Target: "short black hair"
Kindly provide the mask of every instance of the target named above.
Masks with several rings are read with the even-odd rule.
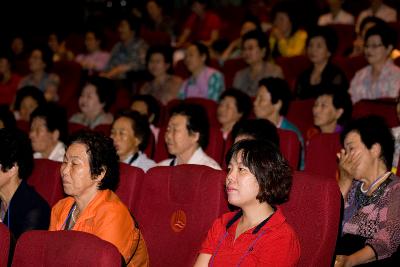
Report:
[[[335,85],[327,85],[318,93],[318,97],[325,95],[331,96],[332,98],[332,102],[335,109],[343,109],[343,113],[342,114],[338,120],[338,124],[343,125],[344,125],[351,119],[353,106],[352,105],[350,94],[344,89],[339,86]]]
[[[171,117],[175,115],[181,115],[187,117],[187,123],[186,127],[189,133],[191,134],[195,133],[199,133],[199,137],[198,144],[204,149],[208,146],[209,130],[209,124],[207,114],[205,110],[202,106],[195,104],[191,104],[183,103],[174,107],[171,111]]]
[[[16,96],[14,107],[15,110],[20,110],[20,106],[23,99],[29,96],[33,98],[38,104],[38,106],[40,106],[47,102],[46,101],[44,97],[43,93],[39,88],[32,86],[25,86],[23,87],[17,91]]]
[[[362,142],[369,150],[375,144],[379,144],[381,148],[381,154],[380,156],[385,165],[388,171],[390,170],[392,165],[394,149],[394,138],[392,133],[390,129],[385,121],[382,117],[374,115],[371,115],[359,118],[352,121],[345,127],[341,135],[341,141],[344,146],[344,140],[350,132],[355,132],[359,134]]]
[[[238,112],[242,114],[241,120],[242,119],[246,119],[250,114],[253,106],[252,101],[249,95],[235,88],[230,88],[226,90],[221,94],[219,102],[221,102],[224,98],[229,97],[231,97],[235,99],[235,104]]]
[[[306,43],[307,48],[312,39],[317,37],[321,37],[324,39],[326,46],[332,57],[336,51],[338,44],[338,37],[335,30],[328,26],[319,26],[315,27],[309,31]]]
[[[251,40],[253,39],[257,41],[258,45],[261,49],[266,49],[266,55],[268,55],[270,51],[269,52],[269,48],[270,50],[267,37],[265,33],[261,31],[257,30],[253,30],[244,34],[241,39],[242,39],[242,46],[247,40]]]
[[[281,204],[288,200],[292,182],[292,170],[287,161],[276,146],[269,142],[262,140],[243,140],[234,144],[229,151],[226,158],[227,165],[229,165],[230,160],[241,153],[242,162],[256,178],[259,185],[260,190],[256,198],[260,203],[265,202],[273,206]]]
[[[104,170],[105,172],[104,177],[98,186],[98,190],[104,190],[109,189],[115,191],[118,185],[119,181],[119,157],[114,146],[111,138],[103,135],[103,134],[91,131],[79,131],[73,135],[72,135],[67,145],[67,150],[70,145],[75,144],[81,144],[85,145],[87,149],[86,151],[88,155],[90,168],[90,172],[93,177],[100,175]]]
[[[37,107],[32,113],[30,117],[30,126],[35,118],[40,118],[44,120],[47,128],[49,132],[53,132],[58,129],[59,133],[59,140],[65,143],[67,141],[68,129],[68,123],[66,110],[61,107],[57,104],[51,102]]]
[[[91,84],[92,85],[96,88],[96,92],[99,98],[100,103],[104,104],[104,110],[107,111],[115,100],[116,92],[115,82],[110,79],[102,77],[96,76],[92,76],[92,77],[87,78],[85,86],[82,88],[81,93],[82,93],[84,87],[87,85]]]
[[[154,116],[153,120],[150,123],[157,125],[159,121],[161,109],[159,101],[153,96],[149,94],[143,94],[141,95],[134,95],[131,102],[132,104],[137,101],[143,102],[147,105],[148,113],[148,119],[152,116]]]
[[[200,42],[192,42],[191,45],[195,46],[197,49],[201,57],[202,56],[204,55],[206,57],[205,61],[205,65],[209,65],[210,63],[210,55],[209,50],[207,46]]]
[[[248,119],[250,120],[245,120],[237,122],[234,126],[232,130],[232,140],[234,141],[237,137],[242,135],[250,137],[252,139],[268,141],[272,143],[279,148],[280,146],[280,141],[278,131],[276,127],[273,123],[268,120],[264,119]]]
[[[166,71],[171,74],[173,70],[172,66],[173,60],[173,48],[170,46],[163,45],[159,45],[157,46],[151,46],[148,50],[146,54],[146,64],[149,64],[150,59],[153,54],[160,54],[163,56],[165,64],[170,64],[170,68]]]
[[[14,129],[17,127],[16,124],[15,116],[14,115],[11,111],[8,105],[2,104],[4,105],[0,105],[0,120],[3,124],[4,127],[2,128],[7,128]]]
[[[368,23],[373,23],[378,26],[381,26],[386,24],[387,23],[383,20],[375,16],[369,16],[365,18],[361,21],[361,22],[359,30],[360,34],[364,29],[365,27]]]
[[[133,31],[135,36],[139,36],[140,32],[140,30],[141,24],[139,20],[132,16],[126,15],[122,15],[124,16],[120,17],[119,22],[120,24],[122,21],[126,21],[129,25],[130,29]]]
[[[279,110],[280,115],[286,115],[288,111],[290,102],[292,98],[292,95],[288,84],[285,80],[280,78],[270,77],[271,78],[266,78],[262,79],[259,83],[259,87],[260,87],[264,86],[271,96],[271,102],[272,104],[276,104],[280,99],[282,103],[282,105],[280,111]]]
[[[383,44],[385,48],[389,48],[390,45],[392,45],[392,50],[395,46],[397,37],[396,33],[392,28],[387,25],[383,25],[379,26],[374,26],[367,31],[364,38],[364,43],[366,44],[368,39],[372,36],[376,35],[380,36],[382,43]]]
[[[130,110],[123,110],[118,113],[115,119],[113,125],[117,119],[122,118],[126,118],[130,120],[131,122],[131,126],[135,136],[136,137],[140,140],[139,149],[140,151],[144,151],[144,150],[147,146],[150,135],[152,134],[150,129],[148,120],[146,116],[140,114],[139,112]]]
[[[18,166],[18,177],[23,180],[26,180],[32,173],[34,165],[33,152],[30,139],[27,134],[20,130],[16,128],[14,129],[4,128],[0,130],[0,161],[1,169],[4,173],[9,170],[14,166]]]

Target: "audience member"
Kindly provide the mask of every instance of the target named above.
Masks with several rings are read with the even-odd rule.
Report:
[[[345,0],[326,0],[329,6],[330,12],[325,14],[321,15],[318,20],[318,25],[320,26],[324,26],[332,24],[341,24],[354,25],[355,21],[354,16],[351,14],[342,9],[342,5],[344,1]]]
[[[357,19],[356,28],[356,32],[360,32],[360,25],[363,20],[367,17],[372,16],[377,17],[385,21],[386,22],[396,22],[397,20],[397,11],[394,9],[383,3],[385,1],[381,0],[369,0],[370,4],[370,7],[362,11],[359,15]]]
[[[273,123],[268,120],[264,119],[250,119],[241,121],[235,124],[232,130],[232,139],[234,144],[242,140],[249,139],[262,140],[270,142],[280,148],[280,140],[277,128]]]
[[[295,16],[295,12],[293,9],[293,4],[286,1],[282,1],[275,5],[272,10],[271,15],[273,23],[273,27],[270,33],[269,44],[270,44],[271,54],[272,58],[276,58],[280,56],[286,57],[290,57],[300,55],[304,53],[305,45],[307,37],[307,32],[299,28],[299,24]]]
[[[58,88],[60,83],[60,79],[58,75],[53,73],[48,73],[52,67],[53,63],[51,56],[51,51],[47,48],[35,48],[33,49],[29,58],[29,65],[30,73],[22,79],[19,85],[19,89],[25,86],[34,86],[40,89],[44,94],[46,101],[58,101]]]
[[[118,156],[111,139],[99,133],[89,132],[80,132],[72,137],[68,146],[60,171],[65,194],[69,196],[61,200],[52,208],[49,231],[70,230],[88,232],[115,245],[123,257],[127,266],[149,266],[149,260],[145,241],[128,209],[114,192],[119,182],[119,167]]]
[[[251,96],[255,96],[258,88],[258,84],[261,79],[271,77],[276,77],[283,78],[283,73],[281,68],[273,63],[265,61],[269,51],[267,40],[265,33],[258,31],[250,31],[242,36],[242,54],[245,61],[249,66],[237,72],[234,77],[233,86],[246,93]]]
[[[304,141],[302,135],[300,131],[294,124],[290,122],[284,117],[287,113],[291,97],[289,86],[285,80],[278,78],[267,78],[261,80],[259,84],[259,88],[255,99],[253,104],[254,108],[254,112],[257,118],[266,119],[270,121],[278,128],[295,132],[301,144],[302,150],[301,154],[300,169],[302,169],[304,165]]]
[[[277,205],[287,202],[292,182],[292,172],[288,163],[281,154],[276,146],[259,140],[245,140],[237,143],[232,147],[227,156],[228,172],[225,184],[229,203],[239,208],[239,210],[225,214],[214,222],[205,239],[200,250],[200,253],[194,267],[211,266],[234,266],[238,265],[249,266],[296,266],[300,257],[300,242],[295,232],[287,222],[281,210]]]
[[[0,104],[4,104],[11,105],[15,100],[16,92],[19,84],[21,80],[21,77],[13,72],[11,64],[12,64],[12,55],[6,52],[0,53]]]
[[[74,53],[70,50],[67,47],[66,39],[67,35],[65,33],[59,32],[54,32],[49,35],[48,40],[48,45],[51,50],[52,50],[53,54],[53,62],[74,60]]]
[[[216,40],[219,38],[220,31],[221,27],[221,20],[217,14],[213,12],[208,9],[209,0],[192,0],[192,12],[184,24],[182,32],[178,38],[176,46],[178,47],[182,47],[189,43],[194,42],[202,42],[204,45],[209,46]]]
[[[352,103],[349,95],[347,91],[341,89],[334,86],[326,86],[320,93],[316,100],[315,100],[312,112],[313,112],[313,117],[314,125],[318,128],[311,128],[307,133],[307,141],[315,134],[319,132],[324,133],[341,133],[345,124],[350,120],[352,111]]]
[[[207,155],[204,151],[208,144],[209,134],[209,126],[206,112],[202,106],[191,104],[183,104],[174,108],[171,113],[172,114],[169,120],[165,135],[165,140],[169,154],[173,155],[173,158],[164,160],[157,164],[160,166],[174,166],[184,164],[191,164],[204,165],[216,169],[221,169],[218,163]]]
[[[130,18],[122,18],[119,23],[118,29],[120,40],[113,48],[110,55],[110,58],[106,66],[105,70],[101,75],[105,77],[118,80],[127,78],[127,72],[135,72],[145,70],[145,59],[148,46],[146,42],[139,37],[140,29],[139,22]]]
[[[31,174],[34,166],[34,162],[32,154],[32,149],[29,138],[21,130],[4,128],[0,130],[0,175],[1,179],[0,186],[0,221],[4,223],[10,230],[14,238],[18,239],[21,234],[30,230],[44,230],[48,228],[50,217],[50,208],[46,201],[36,192],[34,188],[28,185],[26,181]]]
[[[131,106],[131,110],[136,111],[145,116],[146,116],[150,125],[150,128],[155,138],[156,143],[158,139],[159,129],[157,126],[159,122],[160,116],[160,111],[161,111],[159,103],[152,95],[135,95],[132,99]]]
[[[147,118],[139,113],[134,111],[123,111],[117,115],[117,117],[112,126],[111,133],[111,138],[112,138],[118,155],[121,162],[143,169],[146,172],[156,165],[154,161],[148,158],[143,152],[145,149],[150,138],[151,132]]]
[[[240,37],[232,41],[229,45],[223,52],[220,58],[220,63],[225,61],[229,59],[238,58],[240,58],[242,53],[242,47],[241,47],[243,42],[242,38],[245,33],[256,30],[260,32],[262,32],[261,26],[259,21],[257,17],[249,16],[244,19],[244,20],[241,27],[240,33]]]
[[[25,86],[18,90],[16,96],[14,107],[14,115],[16,120],[20,120],[24,121],[29,122],[31,113],[38,107],[46,103],[43,93],[37,88],[33,86]]]
[[[358,71],[355,75],[351,82],[349,91],[351,96],[353,104],[362,99],[373,99],[389,97],[395,98],[399,95],[400,81],[400,68],[394,65],[393,61],[389,58],[395,44],[395,34],[389,26],[375,26],[368,30],[365,36],[365,55],[369,65]]]
[[[371,266],[396,266],[395,261],[388,262],[400,245],[400,231],[398,227],[400,220],[399,202],[400,198],[400,179],[390,172],[394,148],[394,141],[390,130],[382,118],[370,116],[358,119],[349,124],[342,133],[342,143],[344,147],[338,155],[340,175],[339,186],[344,199],[344,211],[342,225],[342,233],[337,248],[335,266],[355,266],[367,263]]]
[[[221,129],[224,139],[226,140],[231,132],[234,125],[238,122],[244,120],[248,118],[252,110],[252,100],[248,95],[237,89],[232,88],[223,92],[220,98],[217,110],[217,120],[221,125]]]
[[[80,112],[75,114],[71,117],[69,121],[73,123],[81,124],[90,128],[93,129],[97,126],[103,124],[111,124],[113,121],[113,115],[107,112],[114,99],[114,95],[115,91],[114,85],[112,81],[106,78],[100,77],[90,77],[83,88],[79,98],[79,104]]]
[[[317,27],[311,31],[308,37],[306,45],[307,45],[307,55],[312,64],[312,66],[300,74],[297,80],[296,89],[296,96],[303,99],[308,98],[313,98],[318,96],[321,90],[327,86],[336,85],[344,90],[347,90],[349,85],[346,77],[343,71],[335,65],[330,62],[336,50],[338,37],[333,29],[326,27]]]
[[[188,69],[191,73],[190,77],[184,81],[180,89],[179,98],[183,99],[189,97],[201,97],[217,101],[220,95],[225,88],[223,74],[213,68],[208,67],[209,61],[209,50],[204,44],[196,42],[189,45],[186,51],[185,62]]]
[[[170,101],[177,98],[179,93],[180,88],[183,80],[179,77],[171,74],[172,72],[172,48],[165,46],[159,46],[157,47],[150,47],[147,53],[146,58],[147,68],[152,77],[151,81],[145,83],[140,90],[140,94],[149,94],[154,96],[160,102],[165,105]]]
[[[62,162],[65,154],[65,144],[67,137],[67,118],[65,110],[53,103],[49,103],[38,107],[33,111],[30,117],[30,131],[29,135],[34,153],[34,158],[44,158],[60,162]]]
[[[87,70],[91,73],[96,72],[100,72],[104,70],[108,62],[110,57],[110,53],[103,50],[102,49],[103,36],[99,31],[93,30],[88,30],[85,34],[85,41],[86,53],[78,54],[75,60],[81,65],[83,69]]]
[[[157,32],[162,32],[166,33],[171,37],[175,36],[174,29],[174,22],[171,17],[167,16],[164,12],[164,9],[162,4],[160,0],[149,0],[146,4],[146,11],[148,18],[144,25],[145,29],[150,31]]]

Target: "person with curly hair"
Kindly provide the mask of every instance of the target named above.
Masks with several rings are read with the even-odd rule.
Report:
[[[292,182],[292,172],[287,161],[283,157],[276,146],[272,143],[259,140],[243,140],[233,145],[227,156],[228,172],[226,179],[226,187],[228,202],[240,210],[225,214],[214,222],[200,250],[200,254],[194,267],[208,266],[296,266],[300,257],[300,249],[299,240],[295,232],[287,222],[281,210],[275,206],[287,202]]]
[[[149,266],[149,260],[146,245],[142,235],[128,209],[113,191],[117,188],[119,181],[119,159],[111,138],[105,136],[99,133],[89,132],[77,132],[71,139],[66,151],[60,170],[64,191],[68,197],[61,200],[52,208],[49,231],[68,230],[83,231],[94,235],[115,245],[123,257],[128,266]]]

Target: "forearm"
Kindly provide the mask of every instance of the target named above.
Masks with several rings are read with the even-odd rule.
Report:
[[[374,250],[369,246],[365,246],[365,247],[350,255],[349,258],[349,262],[352,264],[349,266],[354,266],[370,262],[376,260],[376,256]]]

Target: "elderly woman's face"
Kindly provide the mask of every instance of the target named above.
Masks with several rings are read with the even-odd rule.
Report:
[[[164,57],[161,53],[154,53],[149,57],[148,68],[149,72],[155,77],[159,77],[166,74],[168,69],[170,66],[170,64],[166,63]]]
[[[322,95],[317,98],[315,102],[312,110],[313,114],[314,125],[323,128],[327,126],[332,125],[336,126],[337,122],[337,121],[340,117],[343,111],[342,109],[336,109],[334,105],[333,104],[333,99],[331,95]]]
[[[220,102],[217,109],[217,118],[219,122],[222,126],[232,124],[232,125],[238,121],[239,121],[242,116],[242,114],[238,112],[235,98],[230,96],[225,96]]]
[[[258,41],[255,39],[249,39],[245,41],[244,40],[242,55],[245,62],[250,65],[257,63],[263,60],[264,57],[266,52],[266,49],[260,47]]]
[[[38,106],[38,102],[31,96],[27,96],[21,101],[19,113],[21,121],[22,120],[29,121],[30,117],[30,115]]]
[[[97,91],[94,85],[90,84],[87,84],[83,89],[83,90],[80,97],[79,98],[79,107],[83,114],[98,114],[102,112],[104,107],[104,104],[100,102],[99,95],[98,97]]]
[[[344,142],[344,147],[346,154],[352,155],[353,173],[351,173],[355,179],[359,180],[369,176],[370,174],[369,169],[374,166],[374,161],[377,158],[373,156],[372,147],[369,150],[362,141],[359,133],[352,131],[346,135]]]
[[[32,122],[29,134],[31,140],[33,151],[41,153],[49,154],[54,148],[58,141],[59,133],[58,131],[50,132],[47,127],[45,119],[39,117],[35,117]]]
[[[284,12],[277,12],[277,13],[273,22],[274,26],[278,28],[283,34],[289,34],[292,29],[292,25],[288,14]]]
[[[135,135],[135,133],[132,127],[132,119],[125,117],[119,117],[114,123],[111,130],[111,137],[113,140],[113,142],[121,161],[125,160],[133,154],[138,151],[138,147],[141,142]]]
[[[105,175],[101,175],[97,177],[92,177],[90,169],[89,161],[89,157],[86,145],[79,143],[74,143],[69,146],[64,157],[64,161],[61,165],[60,172],[61,174],[64,191],[67,195],[75,197],[83,197],[86,195],[90,195],[96,192],[98,183]]]
[[[250,206],[259,203],[259,202],[256,198],[259,193],[260,189],[258,182],[255,176],[250,172],[249,168],[244,165],[242,161],[242,152],[238,152],[236,156],[232,158],[228,166],[228,173],[226,179],[226,189],[228,197],[228,202],[233,205],[242,208],[246,206]]]
[[[380,36],[378,35],[371,35],[367,40],[364,47],[364,52],[367,60],[369,64],[374,65],[378,64],[382,64],[386,61],[389,56],[391,51],[391,46],[390,48],[386,48],[383,44]]]
[[[254,108],[254,112],[257,118],[267,119],[271,116],[276,112],[279,112],[275,106],[271,101],[271,96],[269,92],[265,86],[261,86],[258,90],[256,97],[253,104]]]
[[[166,130],[165,137],[165,141],[167,146],[168,152],[172,155],[179,156],[189,152],[190,151],[197,149],[198,145],[199,133],[194,133],[190,134],[187,128],[187,117],[182,115],[173,115],[170,119]]]
[[[327,62],[331,55],[329,51],[327,46],[326,41],[322,36],[317,36],[313,38],[312,38],[309,43],[307,47],[307,55],[311,62],[315,64],[319,64]]]
[[[187,48],[185,58],[184,60],[187,67],[190,72],[195,72],[202,68],[205,64],[206,57],[205,55],[201,55],[198,49],[195,45],[192,45]]]
[[[31,72],[41,71],[45,69],[46,65],[44,61],[43,60],[43,56],[41,51],[39,50],[33,50],[31,54],[29,60],[29,67]]]

